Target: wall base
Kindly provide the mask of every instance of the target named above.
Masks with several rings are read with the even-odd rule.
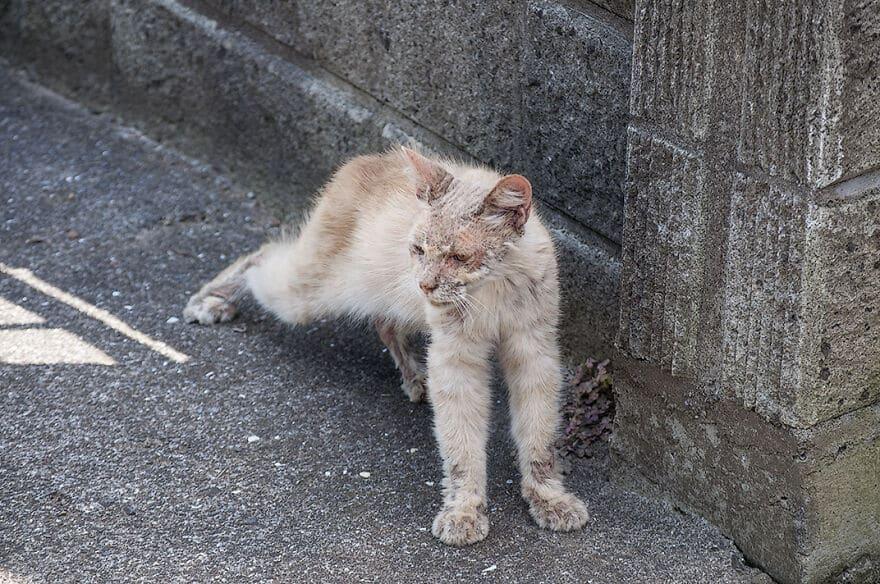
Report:
[[[706,517],[734,540],[747,557],[783,583],[857,582],[867,584],[880,581],[877,561],[880,556],[880,406],[866,407],[808,429],[796,429],[773,423],[731,400],[710,400],[688,380],[673,377],[655,367],[618,356],[615,380],[617,412],[612,450],[618,480],[631,483],[634,469],[666,496],[678,506]]]

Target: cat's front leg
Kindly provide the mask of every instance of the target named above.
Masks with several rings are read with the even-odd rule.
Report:
[[[522,477],[521,492],[529,507],[530,514],[541,527],[561,531],[569,531],[582,528],[589,518],[586,505],[564,488],[554,446],[559,420],[559,405],[558,394],[561,384],[561,373],[554,327],[537,326],[512,332],[504,336],[499,347],[499,356],[509,391],[512,432],[517,445],[519,465]]]
[[[444,467],[444,505],[433,522],[432,533],[446,544],[460,546],[482,541],[488,534],[489,524],[486,512],[486,449],[491,403],[489,385],[489,354],[492,346],[489,342],[477,341],[446,331],[434,331],[428,353],[428,391],[434,414],[435,431]]]

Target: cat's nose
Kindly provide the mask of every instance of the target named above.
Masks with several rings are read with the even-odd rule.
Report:
[[[429,294],[435,290],[439,286],[435,283],[429,282],[420,282],[419,286],[425,294]]]

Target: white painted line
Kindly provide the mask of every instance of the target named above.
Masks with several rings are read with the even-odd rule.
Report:
[[[156,352],[177,363],[186,363],[191,357],[177,351],[163,342],[156,340],[141,332],[134,329],[121,320],[110,313],[55,287],[36,276],[29,270],[22,268],[12,268],[0,262],[0,272],[7,274],[49,296],[74,308],[92,318],[96,319],[112,329],[146,346]]]
[[[23,365],[78,364],[94,364],[111,366],[117,363],[108,355],[76,335],[63,329],[40,328],[18,329],[0,330],[0,363]]]
[[[0,326],[39,324],[45,323],[45,319],[40,316],[6,300],[0,297]]]

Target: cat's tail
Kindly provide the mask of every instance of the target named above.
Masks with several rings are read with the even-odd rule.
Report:
[[[309,272],[315,268],[301,248],[303,242],[285,239],[266,245],[260,250],[260,262],[247,270],[244,276],[246,286],[260,305],[283,321],[292,324],[302,324],[310,320],[312,312],[310,299],[314,278]]]

